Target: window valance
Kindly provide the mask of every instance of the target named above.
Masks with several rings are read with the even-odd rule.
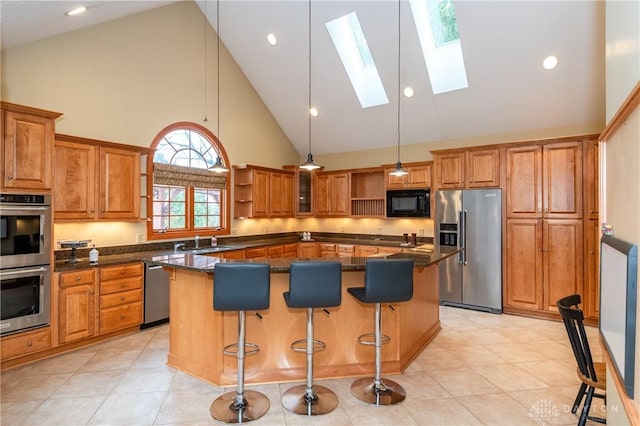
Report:
[[[227,177],[205,169],[188,167],[161,163],[153,163],[154,168],[153,173],[153,184],[164,185],[188,186],[201,188],[218,189],[222,190],[226,189]]]

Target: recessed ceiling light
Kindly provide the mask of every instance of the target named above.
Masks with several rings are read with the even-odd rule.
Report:
[[[311,107],[309,111],[310,114],[315,117],[318,116],[318,111],[315,107]]]
[[[70,16],[72,16],[80,14],[86,11],[88,7],[82,6],[79,7],[75,8],[67,12],[65,15]]]
[[[277,43],[277,38],[274,33],[269,33],[267,36],[267,40],[270,45],[276,45]]]
[[[551,55],[551,56],[546,57],[543,62],[543,67],[548,70],[554,69],[557,66],[558,60],[555,56]]]
[[[410,98],[414,96],[414,91],[412,87],[408,86],[404,88],[403,92],[405,97]]]

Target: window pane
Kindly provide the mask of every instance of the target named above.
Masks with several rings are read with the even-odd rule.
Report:
[[[221,190],[214,190],[198,188],[194,190],[196,200],[201,201],[194,204],[194,226],[197,228],[215,228],[221,226],[221,213],[220,202]]]

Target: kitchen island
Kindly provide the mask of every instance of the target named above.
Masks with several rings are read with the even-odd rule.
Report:
[[[244,262],[248,261],[180,253],[153,257],[151,263],[161,265],[170,271],[170,339],[168,365],[217,385],[223,386],[235,384],[237,362],[234,357],[223,355],[223,347],[237,341],[237,313],[214,311],[212,306],[215,264],[222,262]],[[269,259],[260,261],[271,264],[271,287],[270,308],[264,311],[247,313],[247,341],[258,345],[261,351],[245,358],[245,379],[248,384],[298,381],[305,379],[306,369],[305,353],[291,351],[291,342],[305,337],[306,309],[288,309],[281,294],[288,290],[289,266],[292,261],[301,260],[327,261],[329,259]],[[363,286],[366,258],[360,257],[331,258],[342,263],[342,302],[340,306],[316,311],[314,320],[315,338],[326,342],[326,350],[314,354],[314,377],[319,379],[369,375],[374,371],[374,351],[372,347],[358,344],[358,335],[373,332],[374,305],[360,303],[347,293],[347,288]],[[438,299],[437,263],[452,253],[433,254],[397,253],[388,258],[410,257],[414,259],[414,294],[410,301],[383,306],[382,321],[383,333],[391,337],[391,342],[382,347],[382,369],[385,374],[401,373],[440,330]]]

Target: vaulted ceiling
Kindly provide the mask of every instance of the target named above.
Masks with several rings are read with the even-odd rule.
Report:
[[[319,116],[312,119],[313,154],[326,154],[393,146],[397,143],[398,73],[398,36],[401,35],[400,75],[402,86],[412,85],[416,96],[400,98],[400,132],[402,144],[408,144],[545,129],[573,127],[604,121],[604,37],[604,4],[598,1],[513,1],[453,0],[469,88],[433,95],[408,0],[401,1],[400,34],[398,30],[398,1],[350,1],[313,0],[311,22],[311,103],[319,109]],[[305,155],[308,149],[308,121],[309,47],[308,2],[293,0],[221,1],[219,21],[221,38],[299,153]],[[4,1],[0,3],[2,48],[13,47],[53,35],[114,19],[171,3],[167,1],[90,1],[90,10],[79,19],[69,19],[63,15],[73,3],[68,1]],[[366,109],[361,107],[327,31],[325,23],[353,11],[357,14],[390,103]],[[216,28],[216,1],[206,2],[206,15]],[[547,55],[557,55],[558,67],[546,71],[541,63]],[[279,40],[273,47],[265,41],[267,33],[274,33]],[[204,12],[205,2],[199,0],[198,5]]]

